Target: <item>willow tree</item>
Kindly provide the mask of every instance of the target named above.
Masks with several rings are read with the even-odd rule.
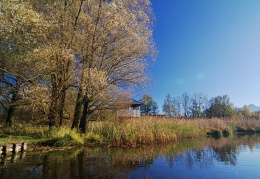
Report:
[[[3,0],[0,3],[0,89],[1,87],[0,96],[0,104],[6,109],[7,113],[6,124],[12,125],[15,110],[22,105],[22,93],[25,86],[32,83],[39,77],[39,71],[35,70],[35,60],[28,57],[28,53],[34,50],[38,45],[46,40],[46,37],[44,33],[48,28],[49,26],[42,16],[33,10],[32,6],[26,2],[11,1]]]
[[[62,124],[66,96],[69,89],[77,88],[77,94],[72,128],[80,126],[81,131],[85,132],[89,115],[95,111],[122,105],[132,89],[146,85],[146,60],[154,55],[154,46],[152,38],[153,16],[150,0],[111,0],[107,1],[101,0],[66,0],[62,1],[44,0],[35,1],[31,0],[12,1],[2,0],[0,10],[1,22],[0,26],[1,62],[1,88],[5,89],[0,99],[10,97],[10,107],[14,106],[19,99],[23,98],[39,106],[43,106],[49,121],[49,126],[57,126]]]
[[[21,1],[2,1],[1,4],[1,65],[1,86],[9,92],[1,93],[11,97],[8,114],[14,110],[14,105],[18,99],[24,98],[27,102],[31,103],[35,106],[45,106],[44,111],[48,117],[50,126],[57,126],[62,124],[66,93],[69,88],[74,84],[74,76],[75,62],[74,53],[72,49],[74,33],[77,25],[77,18],[81,11],[81,7],[83,0],[79,1],[72,1],[68,0],[62,1],[46,1],[42,0],[36,1],[25,0]],[[27,86],[24,85],[25,82],[31,82]]]
[[[78,92],[72,128],[79,126],[81,132],[85,133],[87,128],[87,123],[89,115],[98,109],[103,109],[113,106],[113,101],[119,98],[121,92],[130,91],[135,87],[140,87],[145,85],[147,80],[146,69],[147,64],[146,60],[153,56],[155,52],[154,44],[152,39],[153,17],[150,0],[134,0],[130,1],[124,0],[100,1],[92,0],[85,0],[82,7],[82,12],[79,17],[79,27],[75,37],[77,43],[74,47],[80,66],[77,80],[78,88]],[[117,91],[116,94],[111,95],[111,91]],[[96,81],[99,86],[94,86]]]
[[[46,98],[48,102],[48,109],[47,114],[49,122],[49,126],[58,126],[62,125],[64,116],[63,115],[66,101],[65,101],[67,92],[70,87],[74,86],[74,81],[75,71],[77,68],[77,64],[75,64],[75,53],[72,48],[74,44],[74,36],[76,31],[77,25],[78,17],[81,12],[82,8],[83,0],[79,1],[72,1],[67,0],[63,1],[31,1],[36,11],[44,15],[46,21],[51,24],[51,29],[48,33],[49,38],[46,43],[41,45],[31,53],[31,58],[37,59],[38,63],[38,67],[44,73],[40,81],[41,87],[48,91]]]

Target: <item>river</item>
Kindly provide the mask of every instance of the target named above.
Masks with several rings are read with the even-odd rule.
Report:
[[[1,156],[0,177],[2,179],[9,178],[20,179],[33,179],[38,178],[47,179],[106,178],[179,178],[183,179],[188,178],[229,178],[255,178],[260,179],[260,135],[236,135],[226,138],[215,139],[213,138],[202,138],[194,140],[189,140],[176,144],[145,146],[132,148],[128,147],[118,148],[105,148],[103,147],[81,148],[71,150],[55,151],[36,151],[23,153],[10,156]]]

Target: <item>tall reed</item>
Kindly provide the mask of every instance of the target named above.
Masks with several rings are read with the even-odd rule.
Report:
[[[164,143],[170,143],[189,138],[203,137],[207,134],[223,136],[222,135],[231,134],[235,132],[260,132],[260,120],[230,119],[182,119],[170,118],[148,117],[140,117],[142,118],[128,119],[120,121],[114,120],[95,122],[89,122],[88,132],[84,135],[79,133],[75,130],[71,131],[69,127],[61,127],[53,130],[49,130],[48,126],[38,126],[27,124],[18,124],[12,128],[5,127],[0,130],[0,144],[2,144],[16,141],[26,139],[26,141],[40,142],[45,140],[51,140],[56,141],[58,146],[89,143],[103,143],[112,146],[122,146],[126,145],[133,146],[145,144]]]
[[[195,126],[179,121],[170,120],[166,119],[160,119],[160,120],[147,117],[146,118],[136,119],[131,119],[120,122],[119,121],[115,122],[108,121],[104,122],[95,122],[90,124],[88,135],[98,135],[103,137],[100,137],[106,140],[103,142],[106,142],[113,146],[130,145],[134,146],[140,144],[164,143],[173,142],[183,139],[188,138],[192,138],[205,135],[201,131],[199,127]]]

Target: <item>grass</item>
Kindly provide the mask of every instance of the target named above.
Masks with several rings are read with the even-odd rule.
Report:
[[[75,130],[70,130],[70,128],[66,127],[62,127],[55,129],[56,128],[49,130],[48,126],[35,126],[28,124],[19,124],[15,126],[11,128],[12,127],[7,127],[0,130],[0,145],[3,145],[13,143],[22,142],[26,142],[30,144],[39,144],[46,145],[63,146],[80,145],[84,144],[84,137],[81,135]]]
[[[0,145],[2,145],[14,143],[19,143],[23,142],[36,143],[38,140],[32,137],[28,136],[19,136],[9,135],[1,134],[0,137]]]
[[[0,145],[11,143],[19,142],[21,141],[29,143],[39,143],[43,145],[65,146],[89,144],[89,143],[98,144],[105,144],[111,146],[132,146],[153,144],[171,143],[186,139],[204,137],[208,135],[219,137],[231,135],[236,132],[252,132],[250,133],[260,132],[260,120],[254,120],[208,119],[181,119],[167,118],[145,117],[135,119],[126,119],[122,121],[116,121],[114,120],[98,122],[90,122],[88,126],[88,131],[85,135],[79,134],[76,130],[72,130],[68,127],[62,127],[55,129],[49,130],[48,126],[35,126],[28,124],[18,124],[12,128],[2,128],[0,131]]]
[[[56,147],[63,146],[68,146],[73,145],[84,144],[84,139],[76,130],[72,130],[69,128],[65,127],[61,127],[61,128],[51,130],[49,133],[49,137],[50,139],[55,141],[54,146],[58,146]]]

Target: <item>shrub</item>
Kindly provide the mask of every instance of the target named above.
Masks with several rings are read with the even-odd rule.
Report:
[[[233,134],[233,130],[230,128],[228,128],[224,130],[223,131],[222,133],[224,134],[222,135],[226,137],[232,135]]]

